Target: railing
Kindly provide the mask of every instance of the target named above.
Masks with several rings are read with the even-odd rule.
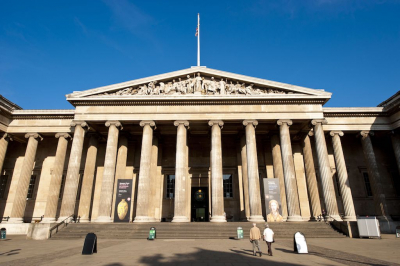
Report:
[[[7,221],[7,223],[10,218],[10,216],[6,216],[8,217],[2,217],[0,222],[3,221]]]
[[[55,229],[56,231],[57,234],[58,232],[58,230],[61,225],[64,225],[64,227],[68,227],[67,226],[69,222],[67,221],[71,219],[73,220],[75,216],[73,215],[71,215],[69,216],[62,221],[58,223],[54,226],[49,229],[49,238],[53,237],[52,236],[52,233]]]

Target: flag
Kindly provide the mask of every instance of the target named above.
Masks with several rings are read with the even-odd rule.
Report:
[[[196,31],[195,35],[197,38],[198,34],[198,27],[196,27]]]

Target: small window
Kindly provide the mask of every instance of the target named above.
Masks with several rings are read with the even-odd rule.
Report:
[[[232,175],[223,175],[223,184],[224,198],[233,198],[233,187],[232,183],[233,179]]]
[[[175,185],[175,175],[167,175],[167,185],[166,198],[171,199],[175,198],[174,197]]]
[[[7,175],[3,175],[1,176],[0,177],[0,199],[3,199],[5,197],[6,187],[8,179],[8,176]]]
[[[32,175],[30,181],[28,189],[27,198],[28,199],[32,199],[33,197],[34,190],[36,181],[36,175]]]
[[[367,195],[367,197],[371,197],[373,196],[370,182],[368,173],[367,172],[363,172],[363,176],[366,189]]]
[[[59,199],[62,199],[63,195],[64,187],[65,187],[66,175],[62,175],[61,186],[60,185]]]

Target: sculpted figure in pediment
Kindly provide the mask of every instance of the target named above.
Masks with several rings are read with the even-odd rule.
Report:
[[[223,79],[222,77],[219,83],[219,91],[221,95],[225,95],[226,93],[225,88],[226,90],[226,83]]]
[[[194,79],[196,79],[195,88],[195,92],[201,92],[202,88],[202,76],[201,78],[200,73],[198,73],[196,78]]]
[[[194,91],[195,81],[196,80],[189,77],[191,76],[187,75],[187,82],[186,80],[187,92],[189,93],[193,93]]]

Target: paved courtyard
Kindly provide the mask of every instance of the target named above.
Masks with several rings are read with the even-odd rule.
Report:
[[[351,239],[347,238],[337,239],[307,239],[310,254],[293,254],[293,242],[289,240],[278,240],[273,245],[273,257],[266,256],[267,248],[265,242],[260,243],[263,253],[263,257],[253,257],[251,246],[248,240],[157,240],[153,241],[141,240],[98,240],[98,253],[90,256],[81,255],[83,240],[55,240],[41,241],[27,240],[21,236],[9,236],[8,240],[0,242],[0,265],[106,265],[110,266],[139,265],[282,265],[400,265],[400,239],[396,239],[394,235],[384,235],[382,239]]]

